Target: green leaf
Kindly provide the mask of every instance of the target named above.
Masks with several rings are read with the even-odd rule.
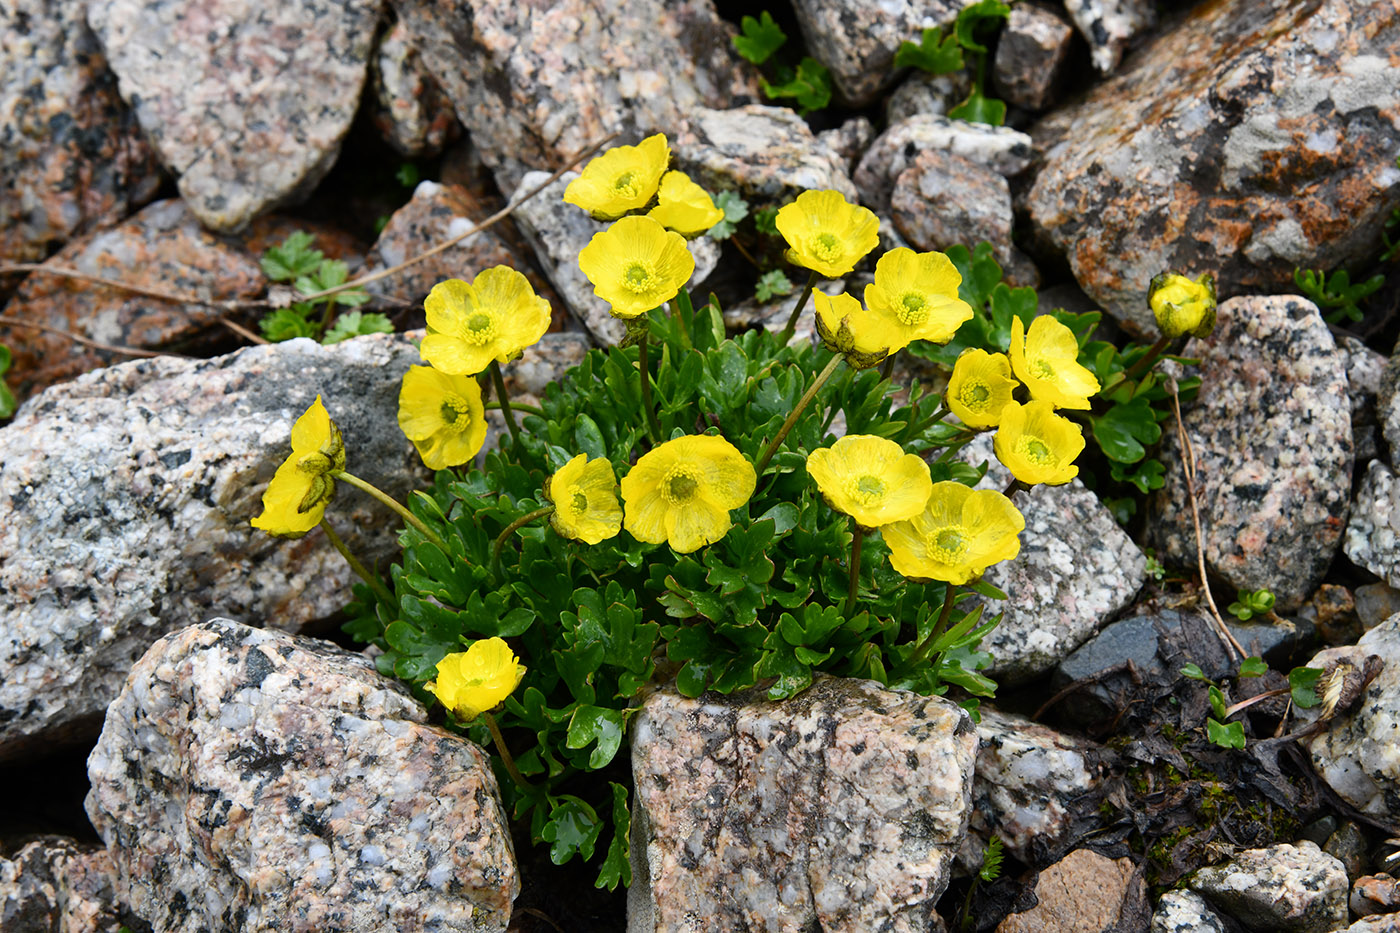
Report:
[[[967,99],[948,111],[949,118],[997,126],[1005,124],[1006,104],[1002,101],[986,97],[980,90],[974,89]]]
[[[589,767],[595,770],[606,766],[614,757],[620,746],[624,733],[623,713],[619,710],[589,705],[579,705],[570,721],[567,736],[567,746],[572,749],[582,749],[595,742],[596,746],[589,757]]]
[[[1208,695],[1210,704],[1216,716],[1222,720],[1227,719],[1227,710],[1222,692],[1216,685],[1211,685],[1208,689]]]
[[[607,446],[602,433],[596,421],[586,413],[579,412],[574,428],[574,441],[578,450],[586,455],[591,459],[603,458],[607,457]]]
[[[771,206],[754,211],[754,227],[760,233],[771,236],[778,236],[779,232],[776,226],[776,218],[780,208]]]
[[[550,856],[553,863],[559,866],[566,863],[576,854],[580,854],[585,861],[592,857],[595,845],[602,828],[602,823],[594,809],[582,799],[571,795],[564,795],[550,808],[548,820],[539,833],[543,841],[551,843]]]
[[[982,0],[964,8],[959,13],[955,22],[955,34],[960,45],[967,50],[987,54],[988,48],[979,40],[993,33],[997,27],[1009,17],[1010,7],[999,0]]]
[[[396,179],[400,185],[406,188],[414,188],[418,183],[421,177],[418,166],[412,162],[405,162],[400,165],[395,174]]]
[[[1145,444],[1152,444],[1160,439],[1161,429],[1156,419],[1151,405],[1145,397],[1139,396],[1126,403],[1115,404],[1103,414],[1092,419],[1093,434],[1105,456],[1120,463],[1136,463],[1146,455]]]
[[[785,296],[791,294],[795,286],[781,269],[774,269],[761,275],[755,287],[755,298],[761,302],[766,302],[777,296]]]
[[[741,33],[732,38],[733,45],[742,57],[756,65],[762,65],[786,42],[787,36],[772,18],[770,13],[766,10],[761,13],[761,18],[757,20],[750,16],[743,16],[741,20]]]
[[[1250,657],[1242,660],[1239,670],[1239,676],[1242,677],[1252,678],[1262,676],[1269,670],[1268,664],[1261,657]]]
[[[612,816],[613,836],[606,856],[599,872],[595,887],[615,890],[619,883],[625,888],[630,886],[632,877],[630,861],[630,832],[631,818],[628,803],[628,790],[622,785],[610,781],[613,800]]]
[[[1196,663],[1188,663],[1180,669],[1180,673],[1186,677],[1195,680],[1208,682],[1209,678],[1207,678],[1203,670]]]
[[[17,407],[16,399],[9,388],[3,380],[3,376],[9,369],[12,363],[11,350],[6,346],[0,343],[0,419],[6,419],[13,415]]]
[[[1206,723],[1208,739],[1215,745],[1225,748],[1244,749],[1246,741],[1242,723],[1238,722],[1222,723],[1212,718],[1208,718]]]
[[[1293,703],[1300,708],[1311,708],[1317,705],[1319,701],[1315,692],[1316,685],[1323,671],[1319,668],[1305,667],[1298,667],[1290,671],[1288,677]]]
[[[896,53],[894,63],[895,68],[915,67],[931,74],[944,74],[960,70],[964,66],[963,53],[954,31],[943,37],[940,27],[932,27],[923,29],[921,41],[917,44],[909,41],[903,42]]]
[[[280,342],[301,337],[315,338],[317,331],[317,325],[308,319],[307,315],[312,309],[312,305],[298,304],[290,308],[278,309],[264,316],[260,322],[260,329],[264,338],[272,342]]]
[[[1147,458],[1135,467],[1131,465],[1126,465],[1110,459],[1110,474],[1113,480],[1121,482],[1130,482],[1145,494],[1162,487],[1165,482],[1165,466],[1156,458]]]
[[[802,114],[826,107],[830,102],[832,94],[830,74],[828,68],[812,57],[803,57],[795,72],[786,68],[779,71],[779,83],[771,84],[765,79],[760,80],[765,96],[770,99],[781,98],[794,98]]]
[[[338,316],[333,325],[325,334],[321,342],[325,345],[331,345],[358,336],[377,333],[394,333],[393,325],[385,315],[373,312],[367,313],[356,311],[348,311]]]
[[[291,281],[299,277],[312,274],[322,262],[324,255],[311,247],[315,237],[304,231],[295,231],[279,246],[270,247],[264,254],[260,262],[264,274],[273,281],[280,282]]]

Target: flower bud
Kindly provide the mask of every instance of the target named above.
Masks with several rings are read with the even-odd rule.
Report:
[[[1215,326],[1217,305],[1214,281],[1210,273],[1203,273],[1196,281],[1178,273],[1166,273],[1155,276],[1151,283],[1149,303],[1163,336],[1172,338],[1189,335],[1199,338],[1209,337]]]

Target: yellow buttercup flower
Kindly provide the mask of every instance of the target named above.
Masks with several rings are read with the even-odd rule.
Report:
[[[685,554],[723,538],[731,526],[729,511],[746,503],[756,487],[756,472],[748,460],[730,442],[718,436],[690,435],[667,441],[642,456],[621,482],[625,528],[638,540],[649,543],[668,542],[675,551]]]
[[[827,502],[836,510],[853,517],[861,527],[874,528],[910,518],[922,511],[932,489],[929,466],[919,456],[905,453],[899,444],[881,437],[866,435],[847,435],[837,440],[831,447],[813,450],[807,458],[807,468]]]
[[[578,256],[579,266],[594,286],[595,295],[610,303],[613,316],[626,319],[634,318],[664,304],[675,296],[694,272],[694,260],[682,236],[666,229],[657,221],[645,216],[623,217],[607,229],[594,235]]]
[[[1079,471],[1073,462],[1086,445],[1080,428],[1068,419],[1056,414],[1050,401],[1036,400],[1023,405],[1011,401],[1003,408],[999,428],[994,438],[994,449],[998,458],[1018,480],[1030,484],[1060,485],[1069,482]]]
[[[858,299],[846,293],[830,296],[815,288],[811,293],[816,315],[817,330],[826,348],[845,355],[848,363],[857,368],[868,368],[879,363],[888,356],[888,347],[871,341],[870,335],[876,328],[871,326],[869,313]]]
[[[916,253],[910,249],[902,247],[885,252],[877,262],[873,283],[866,286],[864,294],[866,304],[872,313],[872,340],[886,343],[894,353],[918,338],[944,344],[952,339],[961,325],[973,317],[973,308],[957,296],[962,277],[945,254],[937,252]]]
[[[1033,399],[1046,401],[1058,408],[1088,410],[1091,406],[1088,398],[1099,391],[1101,385],[1089,370],[1077,362],[1079,346],[1074,334],[1068,327],[1049,315],[1035,317],[1027,331],[1019,317],[1013,315],[1010,357],[1014,373],[1028,388]]]
[[[252,526],[276,536],[298,538],[318,525],[335,490],[334,479],[328,474],[345,468],[345,452],[340,431],[331,419],[318,394],[314,402],[294,424],[291,433],[292,454],[279,466],[262,497],[263,512],[251,520]]]
[[[1216,297],[1213,278],[1208,272],[1193,280],[1176,272],[1155,276],[1150,285],[1149,303],[1161,331],[1167,338],[1176,338],[1187,334],[1199,338],[1208,337],[1214,329],[1216,321]]]
[[[1011,365],[1006,355],[1000,353],[990,354],[981,349],[969,348],[961,353],[954,366],[945,396],[949,409],[966,425],[980,430],[995,427],[999,422],[1002,410],[1012,399],[1012,393],[1018,384],[1011,376]]]
[[[839,191],[832,190],[809,190],[802,193],[792,202],[779,209],[775,221],[777,228],[790,247],[786,253],[789,261],[833,278],[848,274],[858,262],[877,245],[879,221],[875,214],[866,208],[850,204]]]
[[[724,211],[716,207],[710,195],[683,172],[671,171],[665,174],[660,183],[658,205],[647,214],[667,228],[687,238],[694,237],[709,230],[724,217]]]
[[[427,467],[438,470],[467,463],[481,450],[486,436],[486,423],[479,385],[473,377],[446,374],[426,366],[413,366],[404,374],[399,397],[398,424],[405,435],[414,445]]]
[[[1023,516],[1006,495],[996,491],[975,490],[956,482],[946,481],[934,484],[925,508],[911,519],[882,527],[881,533],[890,551],[891,565],[904,577],[919,580],[937,580],[952,584],[963,584],[979,576],[992,564],[1016,557],[1020,549],[1019,533],[1026,527]]]
[[[482,270],[470,284],[455,278],[434,285],[424,304],[428,333],[421,343],[421,356],[439,370],[450,375],[472,375],[484,371],[493,360],[500,363],[509,362],[538,341],[548,329],[551,316],[549,302],[537,296],[524,275],[510,267],[497,266]]]
[[[635,146],[616,146],[591,160],[579,176],[566,187],[563,200],[587,210],[596,220],[613,221],[631,211],[643,209],[657,193],[659,184],[670,160],[670,152],[665,135],[656,133]]]
[[[516,689],[526,672],[506,642],[497,636],[474,642],[466,651],[449,654],[436,665],[437,678],[424,686],[460,721],[469,721],[499,705]]]
[[[546,496],[555,506],[549,520],[558,534],[590,544],[597,544],[618,534],[621,528],[623,513],[617,498],[617,484],[611,462],[604,457],[588,461],[587,454],[579,454],[571,459],[548,479],[545,489]]]

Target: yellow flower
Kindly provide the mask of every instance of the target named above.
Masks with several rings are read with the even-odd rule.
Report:
[[[677,171],[670,171],[662,178],[659,191],[659,203],[647,214],[667,228],[687,238],[691,238],[707,231],[724,217],[724,211],[716,207],[710,195],[684,173]]]
[[[831,447],[813,450],[807,458],[807,468],[827,502],[836,510],[853,517],[861,527],[873,528],[908,519],[922,511],[932,489],[929,466],[919,456],[905,453],[898,443],[882,438],[868,435],[847,435],[837,440]]]
[[[731,526],[729,511],[746,503],[756,487],[756,470],[730,442],[718,436],[690,435],[667,441],[642,456],[621,482],[626,528],[638,540],[649,543],[669,542],[674,551],[688,553],[723,538]]]
[[[1049,401],[1035,400],[1023,406],[1013,401],[1002,410],[1000,426],[994,437],[994,449],[998,458],[1016,478],[1028,484],[1060,485],[1069,482],[1079,471],[1073,462],[1086,445],[1080,428],[1063,416],[1057,415]]]
[[[905,577],[920,580],[937,580],[952,584],[963,584],[980,575],[992,564],[1016,557],[1020,549],[1019,533],[1025,528],[1024,518],[1008,498],[1000,492],[973,489],[956,482],[946,481],[936,483],[924,509],[912,519],[886,526],[880,530],[889,549],[892,566]]]
[[[1035,317],[1027,332],[1019,317],[1013,315],[1010,357],[1014,373],[1029,389],[1033,399],[1046,401],[1059,408],[1088,410],[1091,406],[1088,398],[1098,392],[1101,386],[1092,373],[1077,362],[1079,347],[1073,331],[1049,315]]]
[[[919,339],[942,343],[950,341],[961,325],[974,316],[972,307],[957,296],[962,277],[945,254],[937,252],[917,253],[910,249],[901,247],[885,252],[877,262],[873,283],[866,286],[864,296],[874,324],[870,339],[888,345],[892,353]]]
[[[818,333],[827,348],[845,355],[848,363],[856,368],[870,368],[888,357],[888,347],[871,342],[870,314],[856,298],[846,293],[830,296],[814,288],[812,293]]]
[[[537,342],[548,329],[551,316],[549,303],[536,295],[524,274],[505,266],[496,266],[481,271],[470,284],[460,279],[447,280],[434,286],[424,303],[428,333],[421,343],[421,356],[441,372],[453,375],[472,375],[484,371],[493,360],[504,364],[519,356],[523,350]]]
[[[405,435],[414,445],[427,467],[436,470],[463,464],[474,458],[485,442],[486,424],[479,385],[473,377],[446,374],[426,366],[413,366],[404,374],[399,397],[398,424]]]
[[[616,146],[591,160],[579,176],[566,187],[563,200],[587,210],[596,220],[613,221],[627,213],[645,207],[656,193],[670,158],[670,151],[665,135],[657,134],[644,139],[636,146]]]
[[[604,457],[588,461],[586,454],[578,454],[548,479],[545,488],[546,497],[556,506],[549,519],[558,534],[590,544],[597,544],[618,534],[621,528],[623,513],[617,498],[617,485],[611,462]]]
[[[954,366],[945,396],[949,409],[966,425],[980,430],[994,427],[998,424],[1003,407],[1012,400],[1012,393],[1018,384],[1011,376],[1011,365],[1005,353],[990,354],[981,349],[969,348],[961,353]]]
[[[1175,338],[1188,334],[1198,338],[1208,337],[1214,329],[1216,321],[1216,297],[1213,277],[1208,273],[1202,274],[1196,281],[1174,272],[1156,276],[1151,282],[1149,303],[1161,331],[1167,338]]]
[[[595,295],[611,304],[613,316],[626,319],[636,317],[664,304],[676,295],[694,271],[694,260],[682,236],[667,230],[657,221],[645,216],[625,217],[593,236],[579,254],[579,266],[594,286]]]
[[[334,493],[335,485],[330,473],[345,468],[345,454],[340,431],[332,420],[318,395],[312,405],[295,422],[291,432],[292,453],[278,468],[262,498],[263,512],[251,520],[251,525],[272,535],[294,538],[300,537],[318,525]]]
[[[776,215],[776,226],[790,247],[786,254],[789,261],[832,278],[847,274],[878,242],[878,217],[865,207],[849,204],[840,192],[833,190],[809,190],[802,193],[792,202],[782,207]]]
[[[466,651],[449,654],[436,665],[437,679],[425,685],[459,721],[469,721],[501,704],[518,686],[526,671],[505,641],[498,636],[474,642]]]

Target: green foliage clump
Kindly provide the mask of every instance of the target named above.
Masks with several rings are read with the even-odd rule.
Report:
[[[293,302],[288,308],[280,308],[265,316],[259,324],[263,335],[269,341],[278,342],[306,336],[330,344],[363,334],[393,332],[393,326],[383,314],[354,312],[335,317],[335,306],[355,307],[370,301],[370,296],[359,287],[340,291],[325,298]],[[289,283],[302,295],[310,296],[342,286],[348,281],[348,268],[343,261],[327,259],[322,252],[312,247],[315,238],[302,230],[288,236],[282,244],[268,248],[260,262],[263,272],[272,282]]]
[[[831,102],[832,92],[830,72],[822,63],[809,56],[803,56],[795,66],[776,61],[773,57],[786,43],[788,37],[767,11],[762,11],[760,20],[748,15],[741,18],[741,32],[731,40],[735,49],[743,58],[758,66],[770,64],[770,73],[759,78],[765,96],[770,99],[792,99],[802,115],[825,107]]]
[[[12,362],[12,354],[9,348],[3,344],[0,344],[0,419],[7,419],[15,413],[17,406],[16,398],[3,379],[5,373],[10,369]]]
[[[989,47],[985,44],[1010,14],[1010,7],[999,0],[980,0],[960,11],[950,32],[945,36],[939,27],[924,28],[919,43],[904,41],[896,53],[894,64],[896,68],[915,67],[932,74],[946,74],[964,69],[967,58],[973,61],[972,89],[967,99],[949,111],[950,118],[1001,126],[1005,122],[1006,106],[1004,102],[987,97],[985,93]]]

